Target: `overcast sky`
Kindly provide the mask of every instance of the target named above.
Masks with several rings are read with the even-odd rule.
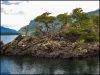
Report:
[[[52,14],[50,14],[55,16],[61,13],[65,13],[66,12],[70,13],[74,8],[81,7],[84,11],[85,12],[93,11],[99,9],[99,1],[1,1],[1,25],[5,27],[8,27],[13,29],[18,30],[22,27],[29,24],[30,20],[34,19],[36,16],[40,15],[44,12],[49,12],[53,13]]]

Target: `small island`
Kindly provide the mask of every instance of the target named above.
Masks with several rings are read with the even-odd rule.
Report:
[[[83,57],[90,57],[99,56],[100,45],[99,44],[99,26],[100,28],[99,21],[99,16],[91,16],[83,11],[81,8],[75,8],[77,9],[73,9],[72,13],[69,14],[69,15],[66,13],[60,14],[56,16],[50,16],[51,13],[47,12],[46,12],[41,15],[38,16],[33,20],[39,23],[34,25],[31,28],[35,30],[33,32],[29,34],[28,31],[28,24],[25,28],[25,32],[26,31],[24,35],[20,34],[16,39],[9,43],[4,45],[3,42],[0,42],[1,48],[0,53],[1,51],[1,55],[25,55],[39,57],[56,58],[66,58]]]

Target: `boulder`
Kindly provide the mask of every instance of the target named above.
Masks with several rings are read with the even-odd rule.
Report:
[[[3,44],[4,45],[2,41],[0,41],[0,46],[2,49]]]
[[[3,47],[4,45],[2,41],[0,41],[0,54],[4,53],[3,52]]]

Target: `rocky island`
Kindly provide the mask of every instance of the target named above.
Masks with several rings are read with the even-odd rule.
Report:
[[[82,57],[86,57],[99,56],[100,51],[99,38],[99,28],[98,30],[99,24],[99,17],[97,16],[89,16],[85,13],[83,12],[81,8],[77,8],[73,10],[72,14],[68,15],[66,14],[68,13],[60,14],[56,17],[52,16],[49,16],[50,13],[46,12],[39,16],[34,19],[35,21],[39,22],[40,24],[33,25],[33,28],[36,30],[30,36],[26,35],[28,34],[28,26],[26,26],[26,32],[25,34],[26,36],[19,35],[16,39],[9,43],[4,45],[1,41],[0,43],[1,47],[0,53],[1,52],[2,55],[22,55],[35,56],[40,57],[57,58],[65,58]],[[44,25],[40,23],[41,22],[45,24]]]
[[[1,47],[1,52],[2,50],[1,54],[4,55],[23,55],[34,56],[41,57],[56,58],[66,58],[81,57],[85,57],[98,56],[100,52],[99,51],[99,43],[86,43],[80,47],[79,45],[74,42],[74,43],[66,41],[62,40],[64,41],[55,40],[44,38],[38,39],[30,37],[25,37],[25,38],[21,36],[18,36],[14,41],[5,45],[1,42],[0,41]]]

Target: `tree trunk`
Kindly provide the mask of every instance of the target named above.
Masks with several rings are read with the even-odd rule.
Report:
[[[41,31],[44,36],[45,34],[45,32],[40,29],[40,33]]]
[[[46,30],[48,33],[49,27],[47,23],[45,23]]]
[[[28,30],[28,26],[27,24],[26,29],[25,36],[27,36]]]

